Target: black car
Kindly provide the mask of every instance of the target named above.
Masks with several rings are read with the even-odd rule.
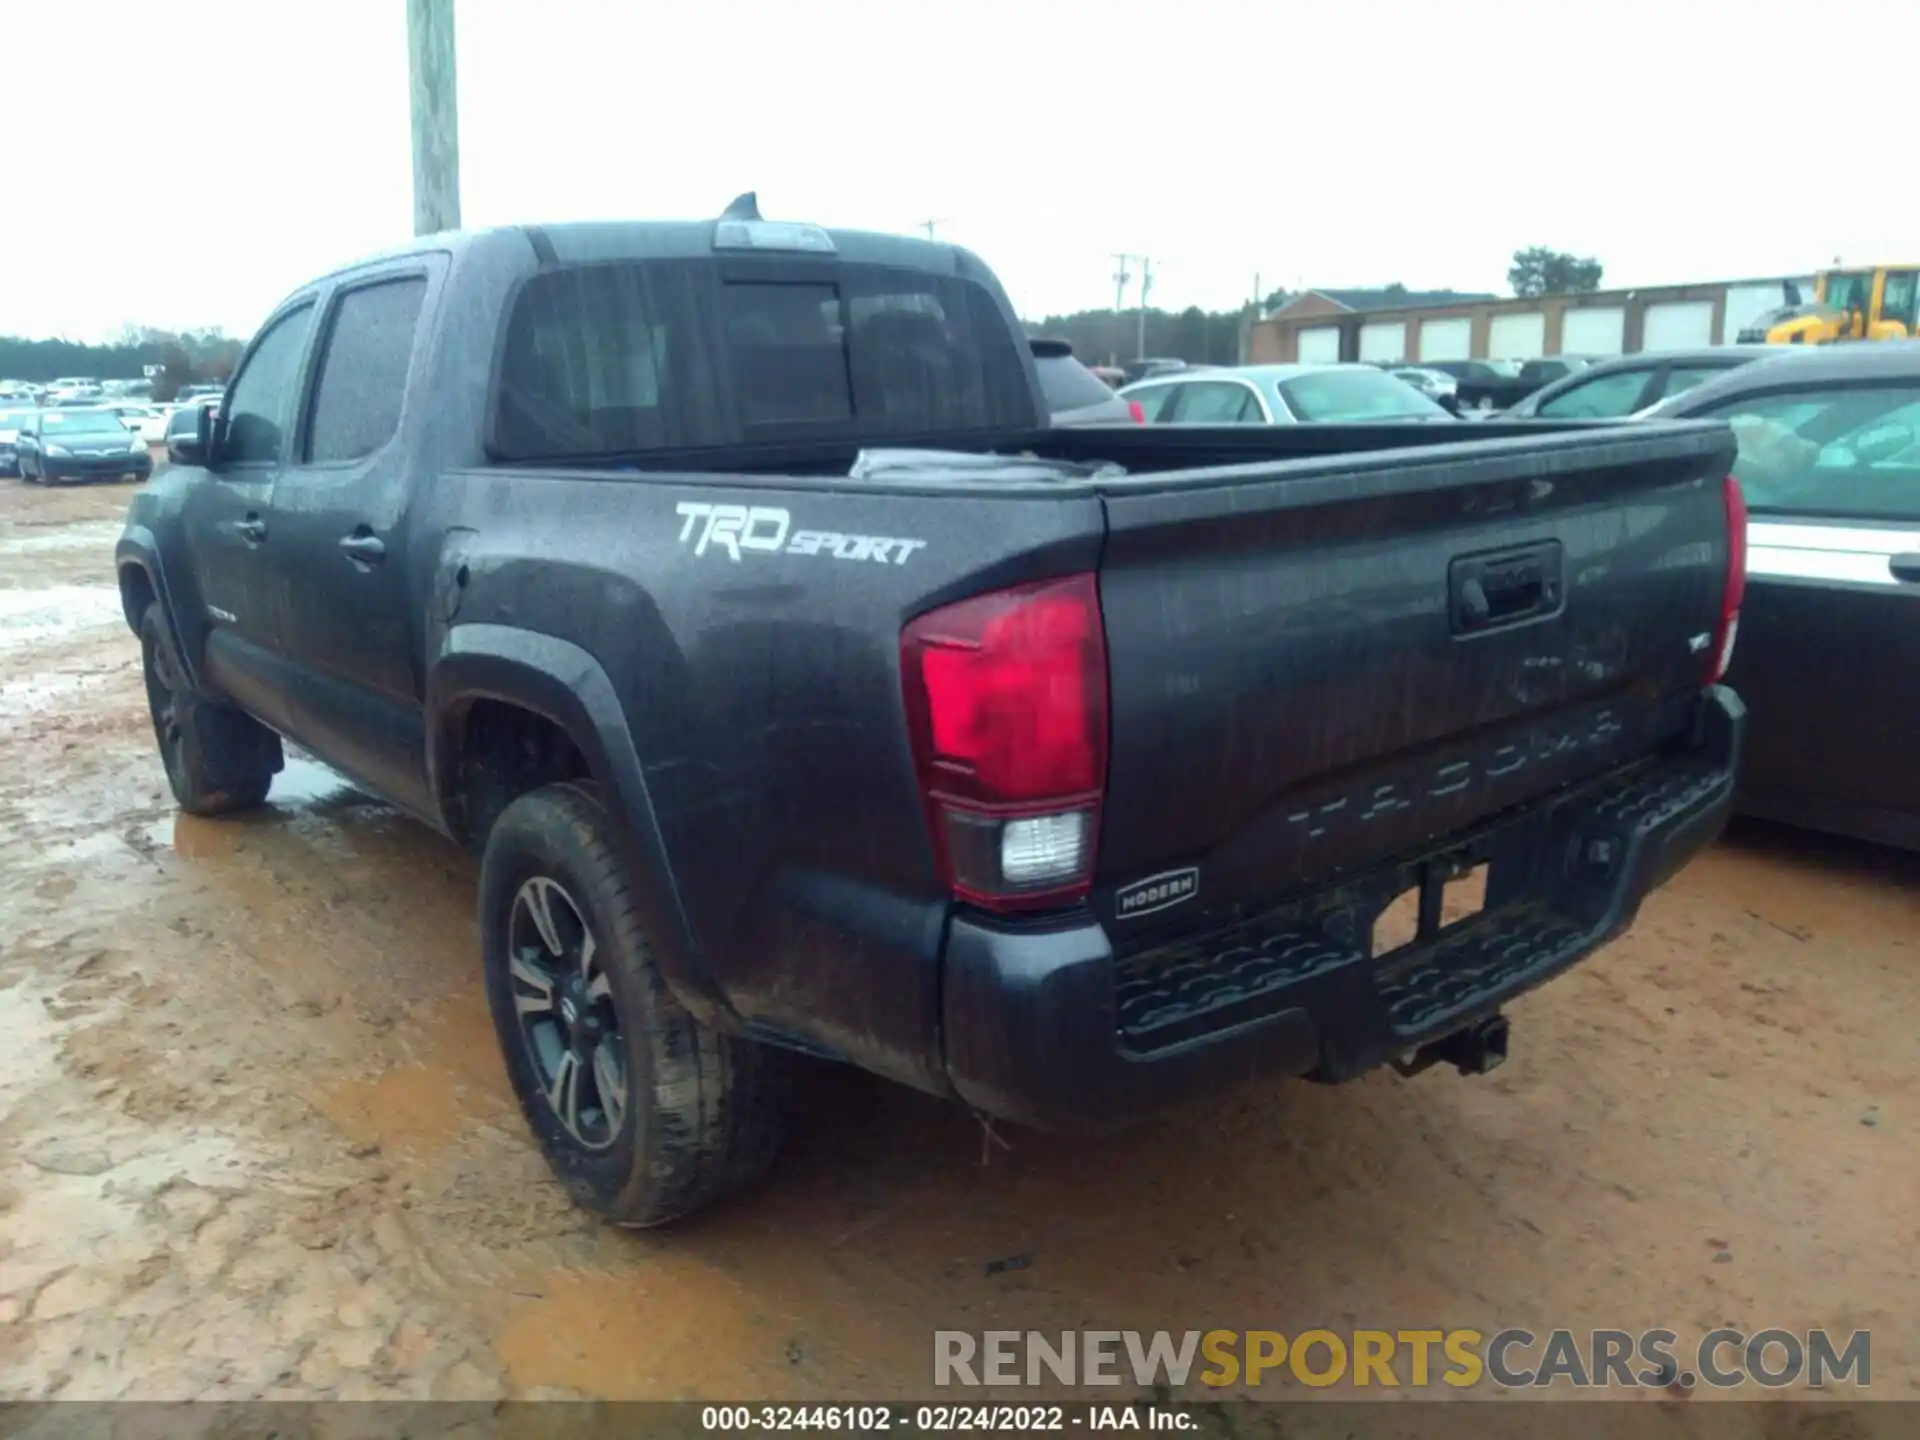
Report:
[[[1740,449],[1735,469],[1748,509],[1747,587],[1729,682],[1751,707],[1751,727],[1737,804],[1745,813],[1909,848],[1920,844],[1920,495],[1920,343],[1891,343],[1787,352],[1716,378],[1649,412],[1648,418],[1712,418],[1730,421]]]
[[[61,409],[35,411],[29,424],[20,430],[16,440],[18,469],[21,478],[47,483],[97,479],[117,479],[129,475],[143,481],[151,475],[152,463],[146,442],[135,432],[130,432],[115,411],[101,408]]]
[[[1596,362],[1591,356],[1557,355],[1522,361],[1487,361],[1443,362],[1429,367],[1445,370],[1457,376],[1456,398],[1461,409],[1489,413],[1507,410],[1547,386],[1585,369]],[[1474,369],[1456,370],[1451,367],[1457,365]]]
[[[1540,417],[1557,419],[1625,418],[1745,364],[1779,356],[1779,349],[1762,345],[1735,345],[1626,355],[1582,368],[1532,393],[1505,413],[1512,418]]]

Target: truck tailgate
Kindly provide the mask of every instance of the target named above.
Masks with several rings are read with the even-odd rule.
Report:
[[[1112,736],[1095,903],[1155,910],[1160,897],[1198,888],[1201,909],[1280,895],[1424,846],[1477,821],[1638,756],[1684,727],[1708,665],[1728,558],[1723,483],[1735,453],[1722,426],[1638,424],[1621,428],[1134,477],[1103,486],[1109,529],[1099,580],[1108,646]],[[1172,891],[1140,890],[1143,881],[1195,867]]]

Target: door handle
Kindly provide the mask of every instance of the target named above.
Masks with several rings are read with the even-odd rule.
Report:
[[[250,545],[257,545],[264,542],[268,535],[268,529],[264,521],[256,514],[250,513],[243,519],[234,523],[234,531]]]
[[[338,540],[339,548],[352,560],[361,564],[374,564],[383,560],[387,551],[384,543],[378,536],[357,531]]]
[[[1920,553],[1906,552],[1891,556],[1888,563],[1890,572],[1896,580],[1907,583],[1920,583]]]

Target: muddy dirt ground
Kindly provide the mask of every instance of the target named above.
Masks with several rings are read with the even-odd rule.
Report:
[[[217,823],[177,816],[165,791],[110,573],[123,486],[49,492],[0,480],[0,1397],[908,1397],[928,1394],[934,1328],[1496,1327],[1871,1328],[1875,1394],[1920,1398],[1912,1303],[1920,1292],[1919,863],[1885,852],[1773,830],[1740,830],[1652,901],[1630,937],[1514,1011],[1514,1058],[1496,1076],[1267,1086],[1191,1106],[1114,1138],[1059,1140],[1013,1134],[994,1147],[961,1111],[830,1068],[806,1076],[791,1146],[764,1189],[667,1234],[604,1230],[571,1208],[523,1133],[479,992],[472,864],[452,846],[296,759],[258,815]]]

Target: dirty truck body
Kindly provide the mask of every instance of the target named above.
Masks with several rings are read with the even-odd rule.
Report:
[[[1387,1061],[1485,1069],[1505,1055],[1503,1004],[1592,952],[1725,822],[1743,719],[1720,675],[1743,575],[1729,433],[1718,424],[1478,425],[1464,438],[1385,427],[1047,429],[1028,347],[997,281],[967,252],[925,241],[722,223],[515,228],[434,238],[328,277],[293,295],[257,337],[221,410],[134,501],[116,557],[128,621],[145,640],[157,734],[181,803],[206,814],[259,802],[288,741],[479,852],[490,999],[527,1117],[581,1201],[628,1224],[671,1219],[741,1182],[771,1155],[772,1070],[784,1050],[835,1058],[1011,1121],[1093,1126],[1252,1076],[1353,1077]],[[1394,954],[1372,954],[1375,917],[1408,890],[1420,895],[1418,937]],[[1441,886],[1487,865],[1483,910],[1443,928]],[[540,910],[544,874],[558,877],[576,938]]]

